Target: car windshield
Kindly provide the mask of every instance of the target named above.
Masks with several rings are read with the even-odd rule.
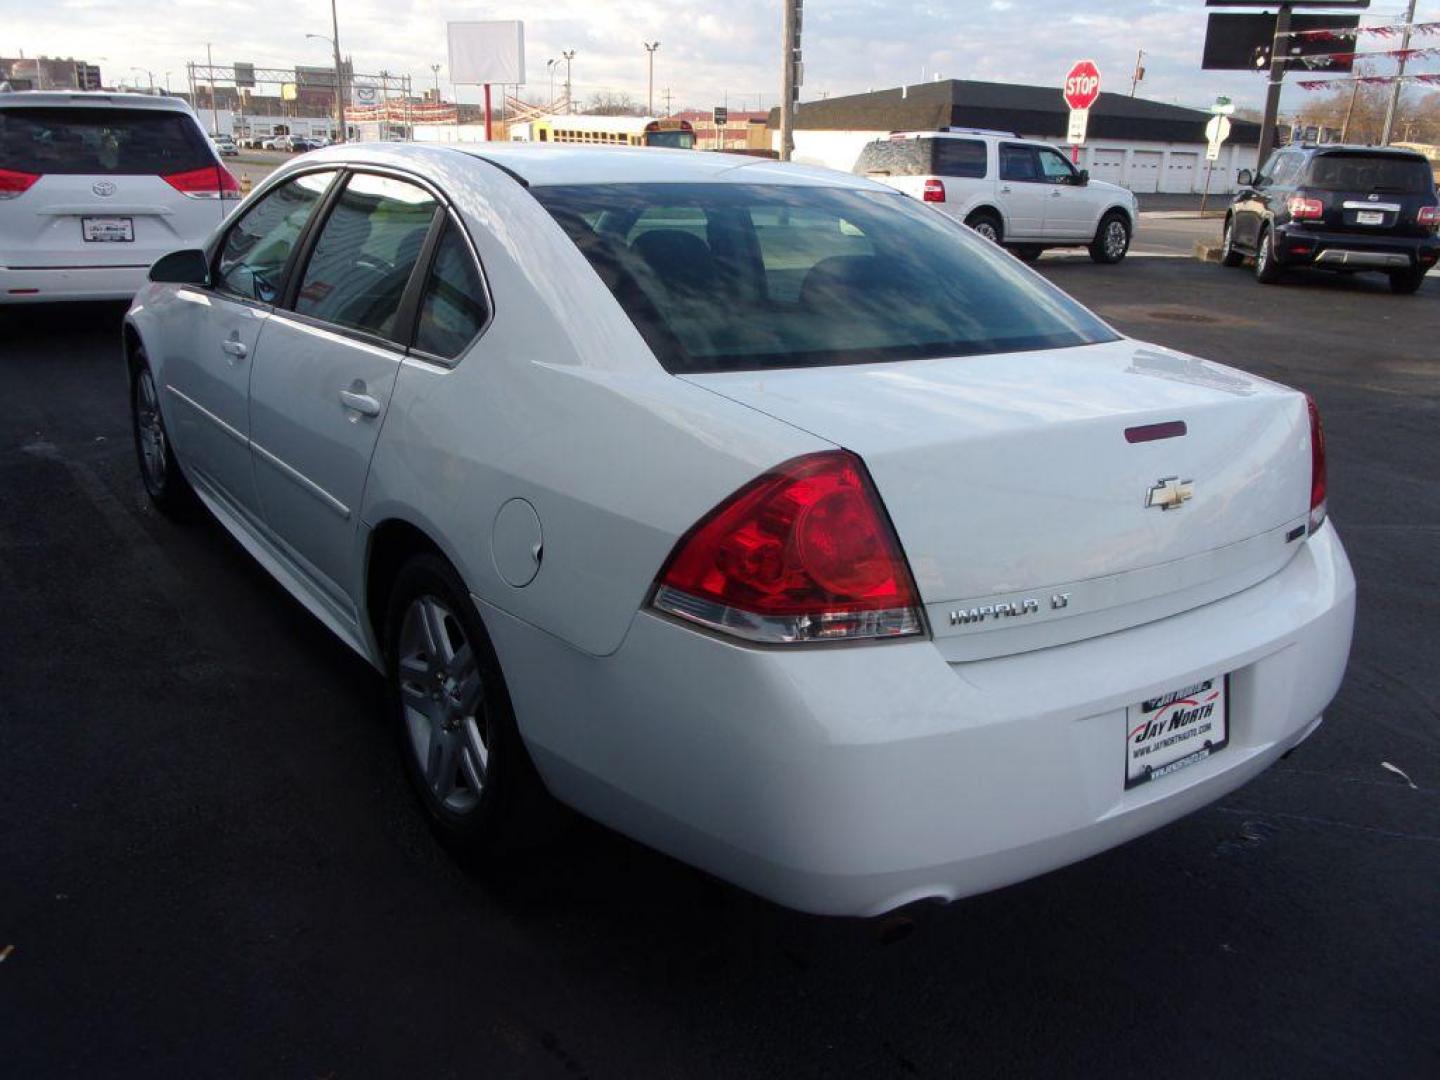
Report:
[[[1433,190],[1434,184],[1428,164],[1420,158],[1360,153],[1330,153],[1317,156],[1311,164],[1309,177],[1303,186],[1319,190],[1338,192],[1385,192],[1399,194],[1426,194]]]
[[[0,163],[3,167],[36,174],[61,174],[162,175],[193,170],[213,164],[214,158],[200,129],[184,114],[165,110],[104,108],[27,107],[0,110]]]
[[[680,373],[862,363],[1064,347],[1114,340],[1116,335],[1081,306],[963,226],[899,193],[810,186],[718,184],[603,184],[530,188],[588,259],[667,370]]]

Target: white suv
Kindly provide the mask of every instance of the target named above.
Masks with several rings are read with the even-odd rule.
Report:
[[[1086,246],[1095,262],[1118,263],[1128,250],[1139,210],[1133,193],[1118,186],[1090,179],[1086,170],[1077,169],[1057,147],[1002,132],[977,129],[949,128],[937,131],[896,132],[863,148],[853,171],[920,198],[1030,262],[1048,247]]]
[[[199,246],[239,199],[238,185],[188,106],[176,98],[121,94],[21,92],[0,94],[0,303],[129,299],[145,281],[148,268],[158,257],[180,248]]]

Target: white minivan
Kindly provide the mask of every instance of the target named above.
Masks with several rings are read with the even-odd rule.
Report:
[[[852,171],[920,198],[1030,262],[1046,248],[1085,246],[1096,263],[1118,263],[1127,253],[1139,213],[1135,195],[1123,187],[1090,179],[1086,170],[1076,168],[1057,147],[1004,132],[962,128],[895,133],[865,146]]]
[[[150,95],[52,92],[0,92],[0,304],[65,300],[129,299],[144,284],[150,264],[167,252],[200,245],[240,198],[239,188],[187,104],[180,99]]]

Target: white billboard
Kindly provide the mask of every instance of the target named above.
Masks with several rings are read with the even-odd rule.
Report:
[[[454,84],[525,84],[523,22],[514,20],[448,22],[449,78]]]

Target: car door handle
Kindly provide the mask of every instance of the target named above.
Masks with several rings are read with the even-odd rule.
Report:
[[[1050,194],[1051,198],[1061,197],[1062,193],[1059,189],[1055,190],[1052,190]]]
[[[381,405],[378,399],[370,395],[350,390],[340,390],[339,399],[343,406],[365,416],[371,417],[378,416],[381,410]]]
[[[1012,189],[1008,185],[1000,188],[998,193],[1004,194],[1008,194],[1012,193]]]
[[[221,344],[222,351],[237,359],[242,359],[246,357],[248,353],[248,348],[243,342],[231,339],[223,341]]]

